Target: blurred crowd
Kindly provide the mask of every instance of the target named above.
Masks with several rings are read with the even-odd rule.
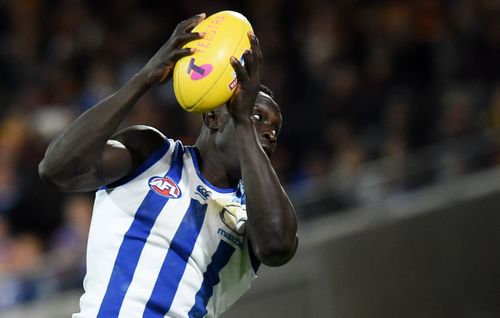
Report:
[[[264,56],[263,82],[273,90],[283,111],[284,123],[278,150],[273,159],[280,178],[296,203],[319,192],[319,188],[342,195],[332,197],[326,209],[333,211],[375,197],[361,190],[370,184],[375,185],[378,197],[407,191],[500,163],[500,62],[500,2],[493,0],[388,0],[372,1],[350,0],[318,0],[191,1],[3,0],[0,6],[0,310],[65,289],[80,286],[84,268],[85,245],[94,194],[64,194],[54,191],[39,179],[36,168],[49,142],[78,115],[115,90],[140,68],[168,38],[178,22],[200,12],[213,13],[226,9],[238,10],[249,18],[260,41]],[[195,141],[201,117],[183,112],[176,103],[170,83],[154,89],[141,99],[131,113],[126,124],[148,124],[158,128],[171,138],[181,139],[186,145]],[[376,169],[365,169],[366,163],[381,159]],[[317,211],[300,211],[300,218],[315,216]]]

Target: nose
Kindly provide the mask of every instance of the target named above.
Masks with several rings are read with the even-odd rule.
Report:
[[[264,131],[262,136],[266,139],[269,140],[270,143],[273,144],[277,142],[277,134],[276,130],[268,130]]]

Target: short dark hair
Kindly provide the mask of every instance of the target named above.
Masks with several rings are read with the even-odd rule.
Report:
[[[272,90],[263,84],[260,84],[260,86],[259,91],[260,91],[268,95],[274,100],[274,94]]]
[[[260,84],[259,91],[269,96],[273,102],[272,104],[277,111],[281,113],[281,109],[275,100],[273,91],[265,85],[264,84]],[[229,99],[225,104],[227,106],[229,105],[230,101]]]
[[[271,104],[281,115],[281,109],[274,97],[274,93],[268,87],[263,84],[260,84],[259,92],[263,93],[269,96],[272,102],[271,103]]]

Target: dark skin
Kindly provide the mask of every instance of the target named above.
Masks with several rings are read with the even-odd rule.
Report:
[[[297,246],[297,224],[294,209],[281,185],[269,159],[275,147],[282,120],[278,107],[270,96],[260,91],[260,69],[262,62],[262,54],[256,36],[250,33],[251,50],[244,53],[245,67],[234,57],[230,61],[237,75],[238,85],[232,99],[225,105],[203,115],[204,124],[195,146],[201,158],[200,167],[202,175],[214,185],[222,188],[233,187],[243,179],[247,201],[247,233],[255,256],[264,264],[271,266],[283,266],[293,255]],[[39,173],[43,179],[61,191],[74,192],[95,190],[103,185],[109,184],[129,174],[150,156],[165,141],[165,136],[154,128],[145,126],[135,126],[127,128],[117,133],[116,131],[138,99],[150,88],[170,79],[173,67],[178,59],[193,53],[190,49],[182,49],[183,45],[190,41],[201,38],[202,34],[189,32],[206,16],[201,14],[179,23],[170,38],[148,62],[144,67],[116,92],[103,100],[80,116],[50,144],[39,166]]]

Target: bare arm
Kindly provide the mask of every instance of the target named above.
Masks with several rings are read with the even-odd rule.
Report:
[[[294,254],[297,247],[297,223],[294,209],[283,188],[267,156],[261,147],[258,134],[251,118],[260,83],[260,77],[259,70],[262,59],[262,54],[257,39],[254,35],[249,35],[253,51],[245,53],[245,68],[236,59],[232,58],[231,62],[237,74],[238,80],[238,87],[231,101],[229,111],[235,122],[241,170],[246,196],[248,220],[247,225],[247,232],[255,254],[260,261],[269,266],[279,266],[285,264]]]
[[[131,109],[137,101],[151,86],[164,82],[170,77],[172,68],[178,59],[193,52],[189,49],[181,49],[185,43],[200,38],[200,34],[189,32],[205,17],[202,13],[178,24],[171,37],[148,62],[144,67],[116,92],[93,107],[80,116],[55,139],[50,144],[43,159],[39,165],[39,172],[42,178],[57,188],[63,191],[87,191],[94,190],[100,186],[115,181],[129,173],[161,143],[161,136],[150,129],[133,129],[125,132],[119,136],[121,140],[110,140]],[[144,136],[149,138],[136,138],[135,134]],[[142,142],[146,145],[138,144]]]

